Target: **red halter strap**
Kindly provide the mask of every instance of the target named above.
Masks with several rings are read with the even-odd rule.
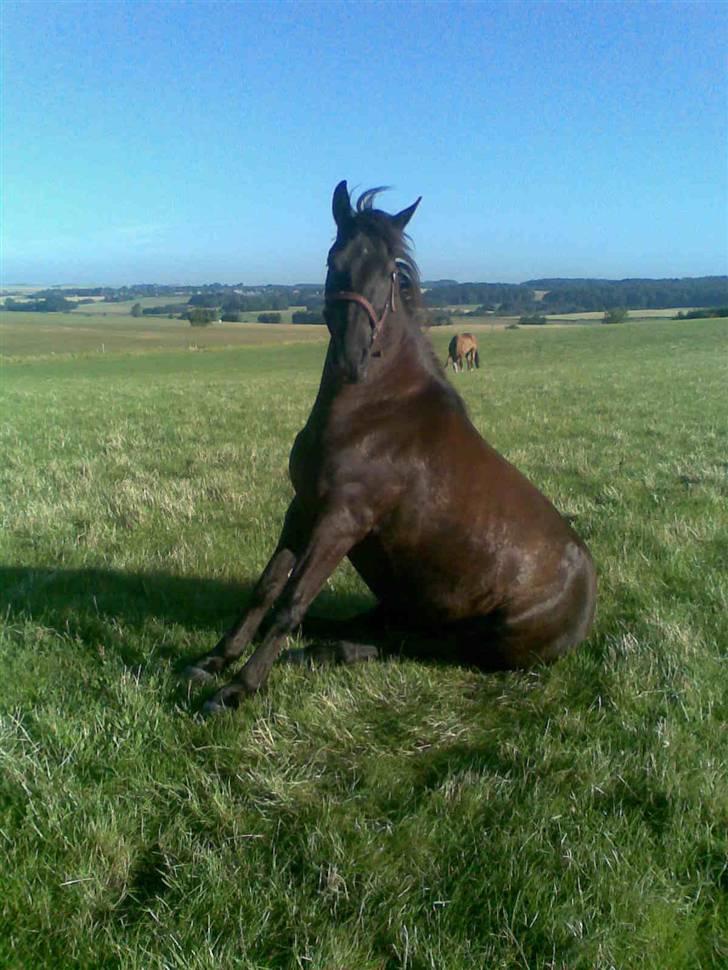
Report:
[[[352,291],[337,291],[326,295],[325,299],[327,303],[342,301],[358,303],[367,313],[373,333],[372,340],[376,339],[390,311],[396,312],[395,289],[397,276],[396,271],[391,274],[391,282],[390,295],[381,314],[378,318],[373,305],[362,295]]]

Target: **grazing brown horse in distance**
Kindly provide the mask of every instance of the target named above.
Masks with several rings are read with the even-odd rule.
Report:
[[[467,332],[453,336],[449,344],[448,351],[448,356],[444,365],[445,371],[451,362],[454,372],[463,371],[463,360],[467,365],[469,371],[474,367],[479,368],[479,356],[476,338],[470,333]]]
[[[418,323],[421,294],[418,272],[403,234],[420,200],[393,216],[373,207],[376,189],[363,194],[353,210],[345,181],[333,193],[333,214],[338,234],[328,256],[325,317],[331,337],[317,396],[306,424],[295,440],[289,462],[294,491],[277,547],[255,587],[248,608],[214,648],[185,670],[190,681],[206,682],[237,659],[264,625],[262,638],[239,672],[203,706],[206,714],[235,705],[263,687],[288,635],[300,625],[310,604],[343,557],[348,557],[379,603],[364,617],[343,621],[329,652],[344,662],[371,658],[379,646],[400,648],[404,640],[409,652],[478,665],[484,669],[521,668],[553,660],[576,647],[590,632],[595,606],[595,571],[587,547],[542,493],[484,440],[469,419],[463,401],[447,379]]]

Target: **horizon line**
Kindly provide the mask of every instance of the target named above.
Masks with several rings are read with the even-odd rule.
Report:
[[[212,278],[210,281],[197,283],[177,281],[173,282],[166,282],[150,280],[118,283],[102,282],[26,282],[20,281],[0,282],[0,292],[12,288],[46,288],[53,289],[88,288],[103,288],[114,289],[150,286],[163,286],[173,288],[196,288],[213,286],[254,288],[259,287],[273,287],[290,288],[323,286],[325,282],[299,281],[294,283],[264,282],[246,282],[242,281],[228,282]],[[560,276],[554,275],[531,278],[517,282],[508,282],[501,280],[468,279],[460,280],[453,277],[435,277],[422,281],[422,286],[435,283],[446,283],[460,285],[485,285],[522,286],[548,280],[557,280],[561,282],[578,281],[611,282],[646,281],[715,279],[728,279],[728,273],[705,273],[700,275],[643,276],[610,277],[604,276]]]

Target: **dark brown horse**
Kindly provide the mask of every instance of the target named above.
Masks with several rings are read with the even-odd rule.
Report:
[[[375,652],[371,639],[400,644],[406,639],[415,653],[461,660],[487,668],[519,668],[554,659],[577,646],[589,634],[595,607],[595,571],[586,546],[538,489],[479,436],[457,392],[449,384],[417,322],[420,293],[418,274],[403,233],[420,200],[393,217],[373,207],[374,191],[364,193],[353,211],[345,181],[333,193],[333,213],[338,235],[328,257],[325,316],[331,337],[318,393],[307,423],[296,439],[289,460],[295,495],[287,512],[278,545],[255,588],[247,610],[215,647],[185,671],[191,681],[207,681],[238,658],[266,620],[263,638],[237,675],[205,704],[206,713],[236,705],[264,685],[288,635],[301,624],[308,607],[341,560],[347,555],[379,603],[362,621],[344,622],[344,638],[331,649],[344,662],[367,658]],[[370,645],[350,642],[352,629]]]
[[[467,332],[453,336],[448,346],[448,356],[444,365],[445,370],[451,363],[454,372],[464,369],[464,361],[468,369],[479,368],[479,355],[476,337]]]

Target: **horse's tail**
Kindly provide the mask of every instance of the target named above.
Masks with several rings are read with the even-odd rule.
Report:
[[[444,368],[446,371],[448,366],[451,362],[455,372],[457,369],[456,363],[457,355],[457,336],[453,336],[448,346],[448,356],[444,364]]]
[[[475,368],[479,368],[480,364],[479,359],[479,353],[477,349],[475,349],[474,358]]]

